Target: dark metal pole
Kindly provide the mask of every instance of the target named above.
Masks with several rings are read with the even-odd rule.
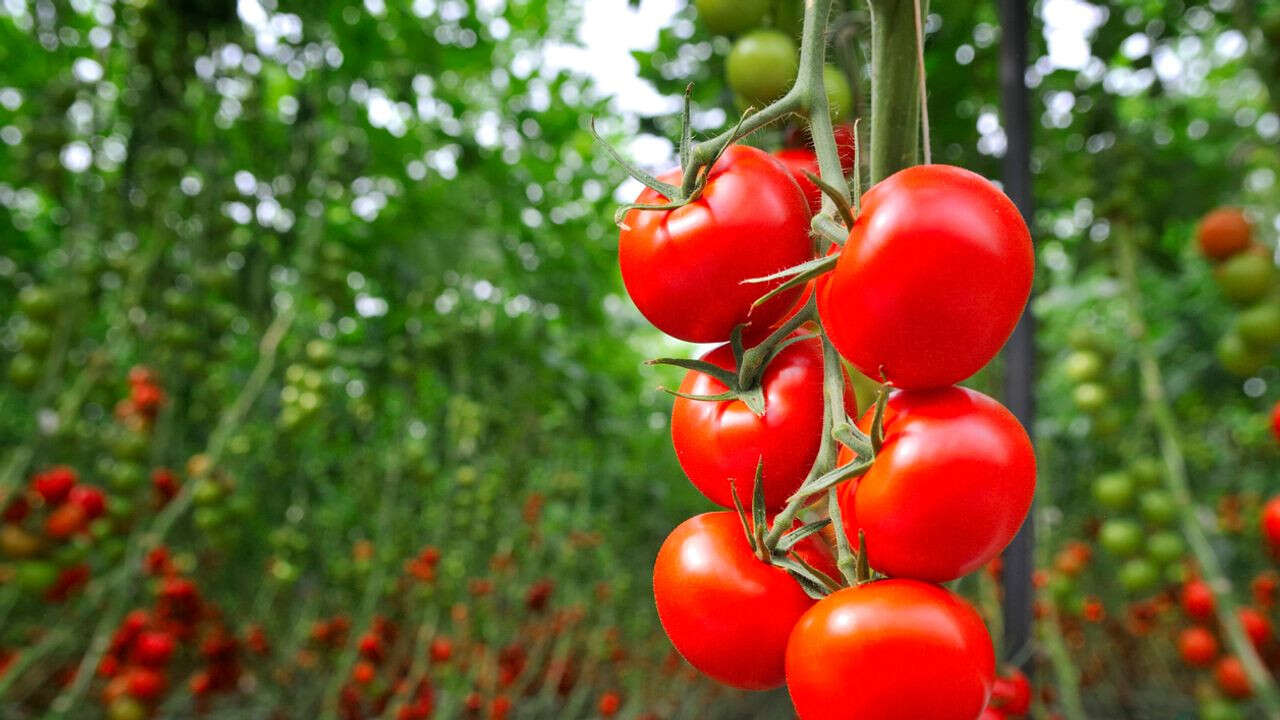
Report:
[[[1025,71],[1028,65],[1028,0],[998,0],[1001,29],[1000,74],[1003,122],[1007,140],[1003,166],[1004,188],[1031,227],[1033,217],[1033,190],[1030,160],[1031,138],[1030,96],[1025,81]],[[1004,658],[1030,674],[1032,668],[1033,610],[1032,574],[1033,570],[1034,509],[1003,556],[1003,590]],[[1004,397],[1008,406],[1029,433],[1033,433],[1035,416],[1034,377],[1034,316],[1026,310],[1005,349]]]

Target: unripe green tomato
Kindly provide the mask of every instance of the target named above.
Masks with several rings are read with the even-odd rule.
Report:
[[[1150,490],[1142,493],[1139,499],[1140,512],[1145,521],[1154,526],[1161,527],[1169,525],[1177,516],[1177,506],[1172,494],[1162,490]]]
[[[14,581],[19,588],[28,593],[41,593],[54,583],[57,577],[58,570],[53,563],[43,560],[26,560],[17,564],[15,570]]]
[[[203,531],[209,532],[219,527],[225,523],[225,515],[220,508],[212,506],[203,506],[195,509],[193,513],[193,519],[197,527]]]
[[[735,35],[759,26],[763,23],[769,4],[768,0],[694,0],[699,19],[712,34]]]
[[[1104,522],[1099,531],[1098,540],[1102,548],[1109,553],[1118,557],[1128,557],[1136,554],[1141,548],[1144,539],[1143,528],[1136,522],[1126,518],[1114,518]]]
[[[35,321],[28,321],[16,332],[16,338],[23,352],[33,354],[44,354],[48,349],[52,340],[52,333],[48,325]]]
[[[163,326],[162,335],[165,342],[174,348],[183,349],[191,348],[197,345],[199,340],[197,332],[189,325],[181,321],[172,321]]]
[[[297,580],[299,575],[299,571],[297,567],[287,561],[280,559],[276,559],[271,565],[271,574],[274,579],[282,583],[291,583]]]
[[[133,461],[115,462],[111,467],[108,479],[112,489],[121,492],[126,492],[136,489],[145,482],[145,472],[141,466]]]
[[[745,35],[735,42],[726,62],[726,70],[730,88],[748,104],[760,109],[782,96],[789,90],[796,78],[798,70],[798,59],[796,45],[788,36],[778,31],[758,30]]]
[[[840,124],[849,117],[852,112],[852,91],[848,80],[841,68],[828,64],[823,67],[823,80],[829,107],[829,111],[833,124]]]
[[[122,695],[113,699],[107,710],[107,720],[145,720],[148,714],[146,707],[136,699],[128,695]]]
[[[149,437],[143,433],[130,430],[125,430],[116,435],[112,444],[112,454],[118,459],[140,461],[146,457],[149,447]]]
[[[192,314],[196,307],[195,299],[190,292],[187,292],[174,287],[170,287],[165,290],[162,295],[162,301],[171,314],[180,317],[186,317]]]
[[[1147,555],[1151,560],[1159,565],[1166,565],[1180,559],[1186,551],[1185,543],[1179,535],[1170,531],[1161,531],[1153,534],[1147,542]]]
[[[1163,470],[1163,466],[1157,458],[1146,456],[1135,459],[1130,465],[1129,472],[1139,486],[1144,487],[1153,487],[1159,484]]]
[[[1216,354],[1221,365],[1230,373],[1239,377],[1249,377],[1255,375],[1266,363],[1269,358],[1267,353],[1261,352],[1251,347],[1236,332],[1229,332],[1220,339],[1216,349]]]
[[[1236,317],[1234,325],[1235,332],[1252,347],[1261,350],[1268,349],[1280,343],[1280,304],[1273,299],[1269,299],[1243,310]]]
[[[1090,350],[1101,354],[1106,351],[1107,344],[1105,336],[1099,331],[1087,325],[1082,324],[1071,327],[1068,334],[1068,344],[1075,350]]]
[[[333,344],[328,341],[320,339],[312,339],[306,345],[305,352],[309,360],[315,364],[321,366],[326,366],[332,362],[335,354],[335,350]]]
[[[1251,250],[1239,253],[1225,260],[1214,269],[1214,278],[1223,294],[1229,300],[1238,304],[1250,304],[1262,299],[1271,289],[1273,284],[1274,266],[1272,259],[1264,252]]]
[[[1176,562],[1165,567],[1164,572],[1164,576],[1165,582],[1171,585],[1182,585],[1189,578],[1189,574],[1185,565],[1179,562]]]
[[[1159,571],[1156,565],[1144,558],[1134,558],[1124,562],[1119,571],[1118,576],[1121,586],[1127,593],[1136,594],[1148,591],[1157,585],[1160,579]]]
[[[1134,483],[1127,473],[1120,471],[1113,471],[1099,476],[1095,481],[1092,489],[1095,500],[1103,507],[1114,510],[1122,510],[1131,506],[1134,496]]]
[[[290,405],[283,408],[280,415],[280,424],[286,428],[294,428],[303,420],[303,413],[299,408],[294,405]]]
[[[1094,382],[1088,382],[1077,385],[1074,389],[1072,396],[1075,404],[1078,409],[1085,412],[1094,412],[1102,408],[1109,401],[1109,393],[1104,385]]]
[[[110,495],[107,500],[107,513],[111,518],[119,520],[129,518],[133,515],[134,506],[134,502],[118,495]]]
[[[1205,701],[1199,706],[1199,720],[1243,720],[1244,716],[1241,710],[1236,704],[1228,700],[1220,698],[1212,698]]]
[[[109,517],[99,517],[89,523],[88,530],[91,537],[96,540],[100,540],[111,535],[114,525]]]
[[[42,286],[30,285],[21,289],[18,294],[18,307],[28,318],[40,320],[48,320],[56,315],[58,303],[54,291]]]
[[[34,386],[39,379],[40,371],[40,364],[34,357],[24,352],[20,352],[13,357],[9,365],[8,376],[14,386],[20,389],[28,389]]]
[[[1063,604],[1070,600],[1076,593],[1076,585],[1073,579],[1065,574],[1056,573],[1051,576],[1048,584],[1048,588],[1051,595],[1058,604]]]
[[[223,496],[223,487],[218,483],[208,478],[199,478],[194,484],[192,490],[192,498],[194,503],[198,505],[208,505],[216,502]]]
[[[1082,383],[1098,379],[1103,369],[1103,359],[1097,352],[1090,350],[1078,350],[1069,354],[1063,362],[1063,373],[1072,383]]]
[[[51,554],[50,558],[55,565],[60,568],[71,566],[83,560],[87,556],[89,549],[88,539],[77,536],[56,547]]]

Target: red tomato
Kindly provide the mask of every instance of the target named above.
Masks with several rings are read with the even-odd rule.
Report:
[[[1273,434],[1279,442],[1280,440],[1280,402],[1278,402],[1273,408],[1271,414],[1271,429]]]
[[[784,660],[788,637],[800,616],[815,603],[786,572],[759,560],[751,551],[737,514],[730,512],[714,512],[696,516],[682,523],[670,534],[658,552],[654,573],[654,592],[659,618],[673,645],[691,665],[719,682],[743,689],[760,690],[779,686],[784,680]]]
[[[1008,716],[1004,713],[996,708],[988,707],[983,712],[978,718],[977,720],[1008,720]]]
[[[834,126],[833,133],[842,169],[847,176],[852,170],[856,154],[856,138],[852,124],[846,123]],[[784,138],[788,148],[797,148],[810,150],[814,149],[808,125],[790,127]]]
[[[143,701],[151,701],[160,697],[166,688],[168,682],[163,674],[155,670],[147,668],[134,668],[129,670],[125,676],[126,689],[128,694]]]
[[[894,579],[842,589],[821,600],[797,622],[786,650],[786,677],[792,700],[800,720],[898,720],[916,718],[935,720],[973,720],[987,704],[994,678],[994,655],[990,638],[980,616],[961,598],[940,587],[919,581]]]
[[[165,632],[157,631],[142,631],[134,641],[131,656],[133,662],[143,665],[158,666],[167,664],[172,656],[176,646],[173,636]]]
[[[1212,664],[1218,653],[1218,643],[1212,632],[1200,626],[1193,626],[1182,631],[1178,638],[1178,646],[1181,657],[1187,664],[1196,667],[1207,667]]]
[[[765,276],[801,263],[813,257],[813,244],[809,234],[809,212],[806,200],[783,165],[763,151],[745,146],[732,146],[712,168],[705,188],[698,199],[676,210],[632,210],[627,213],[619,244],[619,262],[626,289],[643,315],[660,330],[676,338],[693,342],[722,342],[728,340],[734,327],[745,322],[767,326],[791,309],[801,289],[785,292],[752,311],[751,303],[782,282],[744,285],[743,280]],[[639,196],[638,203],[661,204],[666,199],[647,187]],[[679,183],[679,170],[663,175],[664,182]]]
[[[765,397],[765,414],[757,417],[741,400],[701,401],[677,397],[673,406],[671,425],[672,440],[678,460],[691,481],[708,499],[726,508],[733,508],[732,479],[744,508],[751,508],[753,483],[758,463],[763,460],[763,483],[767,510],[778,511],[803,482],[817,455],[822,435],[823,405],[823,361],[820,341],[815,338],[791,344],[772,360],[761,378]],[[688,371],[679,389],[685,394],[716,395],[727,390],[721,382],[704,373]],[[727,369],[736,370],[730,346],[724,345],[711,351],[701,359]],[[845,391],[849,410],[856,411],[852,390]]]
[[[1261,528],[1264,536],[1273,548],[1280,548],[1280,494],[1269,500],[1264,506],[1261,517]]]
[[[1219,660],[1214,670],[1215,679],[1220,689],[1231,698],[1244,699],[1252,696],[1252,688],[1241,661],[1236,656],[1227,656]]]
[[[882,379],[897,387],[915,389],[947,386],[971,376],[995,356],[1014,329],[1029,296],[1034,272],[1034,257],[1028,229],[1013,203],[985,178],[962,169],[941,164],[907,168],[878,183],[863,196],[862,208],[834,270],[822,277],[818,285],[818,309],[826,330],[839,352],[869,378]]]
[[[36,475],[31,480],[31,488],[43,498],[49,505],[56,505],[63,502],[78,480],[78,476],[74,469],[67,466],[56,466]]]
[[[822,202],[822,190],[805,175],[806,171],[820,176],[820,169],[816,154],[811,149],[797,148],[786,148],[773,153],[774,157],[781,161],[794,178],[806,197],[811,213],[815,214],[820,211]]]
[[[1029,680],[1023,672],[1016,668],[1011,668],[1008,675],[995,678],[992,688],[991,707],[999,709],[1008,714],[1017,716],[1027,714],[1030,709],[1032,690]]]
[[[1273,629],[1270,620],[1253,608],[1243,607],[1238,610],[1238,618],[1251,642],[1256,648],[1260,649],[1270,643],[1273,635]]]
[[[1186,615],[1195,620],[1207,620],[1213,617],[1216,603],[1211,590],[1207,584],[1200,580],[1194,579],[1188,581],[1183,585],[1180,596],[1180,603]]]
[[[1197,239],[1201,253],[1210,260],[1221,260],[1247,249],[1252,241],[1252,233],[1250,224],[1239,208],[1223,207],[1211,211],[1203,217],[1197,229]]]
[[[57,539],[64,539],[84,529],[88,521],[85,511],[80,505],[72,503],[64,503],[52,511],[46,520],[45,530],[49,537]]]
[[[850,542],[857,546],[859,529],[865,532],[869,565],[891,576],[946,582],[974,571],[998,555],[1017,533],[1030,507],[1035,487],[1036,462],[1030,440],[1016,418],[994,399],[968,388],[953,387],[926,391],[900,391],[889,397],[884,418],[884,441],[871,469],[855,485],[848,482],[840,495],[842,517]],[[865,413],[859,423],[866,431],[870,429],[874,408]]]
[[[81,484],[72,488],[68,495],[68,502],[78,505],[82,508],[87,518],[91,520],[101,516],[105,509],[105,497],[101,489],[93,486]]]

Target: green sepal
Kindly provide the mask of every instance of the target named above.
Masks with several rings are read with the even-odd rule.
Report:
[[[753,553],[759,554],[760,549],[756,542],[755,534],[752,529],[751,523],[741,502],[737,494],[736,485],[734,480],[730,477],[729,481],[731,488],[731,496],[745,535]]]
[[[789,500],[806,497],[828,489],[841,482],[861,475],[871,468],[873,462],[870,458],[863,460],[856,460],[846,465],[836,468],[821,476],[808,478],[792,496]]]
[[[669,199],[675,201],[682,200],[684,196],[680,188],[672,184],[663,182],[636,166],[624,157],[598,134],[595,124],[595,118],[591,117],[589,121],[589,129],[594,139],[601,145],[614,161],[618,163],[629,175],[649,188]]]
[[[829,255],[805,264],[813,263],[813,267],[791,277],[763,295],[752,304],[753,309],[781,294],[791,289],[799,286],[832,270],[839,259],[839,255]],[[743,282],[753,282],[754,278]]]
[[[870,440],[873,453],[878,453],[883,443],[884,437],[884,429],[883,425],[884,417],[888,396],[888,388],[883,386],[877,396],[877,398],[871,427]]]
[[[752,506],[753,529],[757,548],[765,548],[765,535],[767,524],[767,519],[763,481],[763,456],[758,461],[753,485]]]
[[[782,537],[777,546],[777,550],[785,553],[791,550],[797,543],[814,534],[819,532],[826,527],[832,524],[832,519],[825,518],[814,522],[806,524],[801,527],[789,532]]]
[[[646,365],[664,365],[673,366],[709,375],[719,381],[732,392],[737,386],[737,377],[735,373],[708,361],[697,359],[671,358],[657,358],[645,362]]]
[[[859,548],[857,558],[857,573],[856,578],[859,583],[868,582],[872,577],[872,575],[867,554],[865,531],[859,529]]]
[[[829,198],[833,201],[847,227],[852,227],[855,220],[851,206],[842,191],[829,184],[818,175],[806,170],[803,174],[812,182]]]

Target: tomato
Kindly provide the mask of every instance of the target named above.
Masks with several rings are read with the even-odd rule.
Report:
[[[1248,377],[1256,374],[1269,359],[1269,355],[1248,345],[1235,331],[1230,331],[1219,340],[1216,349],[1216,354],[1221,365],[1230,373],[1239,377]]]
[[[1239,208],[1222,207],[1214,210],[1205,215],[1198,226],[1196,235],[1200,251],[1206,257],[1212,260],[1222,260],[1246,249],[1252,244],[1251,225]]]
[[[1250,607],[1243,607],[1238,610],[1237,616],[1251,642],[1256,648],[1261,649],[1270,644],[1273,636],[1273,628],[1271,622],[1265,615]]]
[[[39,537],[23,529],[20,525],[6,522],[0,528],[0,550],[6,557],[18,559],[32,557],[40,550],[41,542]]]
[[[1268,250],[1261,247],[1254,247],[1230,257],[1214,269],[1214,278],[1222,292],[1232,302],[1245,305],[1258,301],[1272,289],[1274,273],[1274,263]]]
[[[1261,516],[1261,526],[1262,532],[1268,543],[1274,548],[1280,548],[1280,494],[1269,500],[1264,506]]]
[[[1142,516],[1148,523],[1157,526],[1165,526],[1171,523],[1177,516],[1178,508],[1171,494],[1162,490],[1150,490],[1143,493],[1139,499],[1139,509]]]
[[[1234,702],[1219,698],[1207,698],[1199,707],[1199,720],[1245,720],[1240,708]]]
[[[851,172],[857,153],[857,138],[852,124],[836,124],[832,131],[843,172],[847,175]],[[792,126],[785,134],[785,143],[788,148],[814,150],[811,134],[806,124]]]
[[[1090,350],[1077,350],[1068,355],[1063,364],[1063,371],[1067,378],[1075,383],[1080,383],[1095,380],[1100,376],[1104,366],[1102,356],[1097,352]]]
[[[22,288],[17,295],[18,309],[29,318],[40,320],[48,320],[55,316],[60,305],[57,297],[53,291],[43,286],[29,285]]]
[[[1086,382],[1078,385],[1073,389],[1072,399],[1076,407],[1081,411],[1092,413],[1102,409],[1108,403],[1110,394],[1106,387],[1096,382]]]
[[[1183,585],[1180,595],[1180,604],[1187,616],[1196,620],[1208,620],[1212,618],[1215,611],[1216,601],[1209,586],[1201,580],[1191,580]]]
[[[991,706],[1012,715],[1024,715],[1028,713],[1030,708],[1032,691],[1029,680],[1023,672],[1016,668],[1011,668],[1007,676],[997,677],[994,682],[991,695]]]
[[[1280,342],[1280,304],[1274,301],[1265,300],[1259,304],[1241,311],[1236,317],[1234,325],[1235,332],[1248,344],[1253,348],[1262,349],[1273,347]]]
[[[172,657],[176,646],[173,636],[166,632],[158,631],[142,631],[134,641],[131,653],[131,661],[143,665],[158,666],[167,664]]]
[[[769,8],[769,0],[694,0],[699,18],[711,33],[723,35],[733,35],[749,30],[762,24],[765,15]]]
[[[74,487],[68,494],[68,502],[80,506],[89,520],[95,519],[101,516],[105,510],[105,496],[100,489],[91,485],[80,484]]]
[[[28,389],[34,386],[40,377],[41,363],[33,356],[25,352],[21,352],[14,355],[11,361],[8,372],[9,379],[18,389]]]
[[[901,388],[918,389],[950,385],[972,375],[993,358],[1013,331],[1029,296],[1034,272],[1034,257],[1028,229],[1014,204],[984,177],[946,164],[909,167],[878,183],[863,195],[861,210],[834,270],[821,278],[818,287],[818,309],[826,330],[839,352],[864,374]]]
[[[743,508],[750,508],[757,464],[763,460],[763,480],[766,508],[771,511],[780,510],[805,479],[817,455],[823,432],[823,362],[821,344],[816,338],[793,343],[782,350],[767,366],[761,380],[765,398],[765,414],[757,417],[741,400],[703,401],[677,397],[673,406],[671,429],[676,456],[692,483],[711,501],[726,508],[734,508],[730,483],[733,479]],[[726,391],[725,386],[710,375],[689,370],[679,389],[685,394],[716,395]],[[730,346],[724,344],[701,358],[722,368],[736,370]],[[856,412],[851,391],[846,391],[849,412]]]
[[[1252,696],[1252,688],[1241,661],[1236,656],[1228,656],[1219,660],[1214,670],[1215,680],[1221,690],[1230,697],[1237,699],[1244,699]]]
[[[31,489],[41,496],[45,502],[51,505],[58,505],[65,501],[78,480],[78,476],[74,469],[67,466],[56,466],[33,476],[31,483]]]
[[[735,42],[726,61],[727,84],[742,101],[758,110],[784,95],[794,83],[798,72],[798,52],[795,42],[785,34],[774,30],[757,30],[743,36]]]
[[[1008,720],[1008,715],[997,709],[992,707],[987,707],[982,713],[977,720]]]
[[[786,649],[786,681],[797,714],[801,720],[896,720],[916,717],[937,720],[972,720],[984,709],[992,689],[995,662],[991,640],[980,616],[961,598],[940,587],[915,580],[890,579],[839,590],[818,602],[797,622]]]
[[[1151,560],[1162,565],[1167,565],[1181,558],[1187,549],[1180,535],[1170,531],[1160,531],[1151,535],[1147,544],[1147,553]]]
[[[1152,589],[1160,580],[1159,569],[1151,562],[1144,558],[1133,558],[1125,562],[1120,568],[1118,575],[1119,582],[1124,591],[1130,594],[1138,594]]]
[[[85,528],[88,521],[85,511],[81,506],[73,503],[66,503],[59,506],[51,512],[46,520],[45,531],[49,537],[57,539],[65,539]]]
[[[126,696],[115,697],[107,706],[107,720],[145,720],[149,713],[146,707],[133,698]]]
[[[1144,536],[1141,526],[1132,520],[1125,518],[1112,518],[1105,521],[1100,528],[1098,538],[1100,544],[1107,552],[1119,557],[1125,557],[1135,555],[1141,547]]]
[[[820,212],[822,201],[822,190],[805,175],[806,171],[817,175],[821,174],[816,154],[813,150],[802,148],[787,148],[772,153],[789,171],[803,192],[805,196],[812,214]]]
[[[158,699],[163,693],[167,685],[166,677],[156,670],[145,668],[134,668],[129,670],[125,676],[126,690],[128,694],[140,700],[151,701]]]
[[[1099,476],[1095,481],[1092,489],[1095,500],[1105,508],[1116,510],[1124,510],[1132,504],[1134,496],[1134,484],[1131,477],[1123,471],[1112,471]]]
[[[806,261],[813,256],[807,201],[783,165],[763,151],[745,146],[730,147],[712,169],[700,198],[678,209],[666,211],[630,210],[620,235],[619,258],[623,280],[633,301],[649,321],[668,335],[692,342],[725,342],[735,326],[747,322],[768,326],[793,307],[801,288],[783,293],[752,311],[752,302],[781,283],[743,284],[743,280],[768,275]],[[639,203],[662,203],[666,200],[649,188],[639,195]],[[662,177],[665,182],[679,183],[679,170]]]
[[[654,593],[659,619],[673,645],[693,667],[720,682],[740,689],[761,690],[779,686],[784,680],[784,660],[788,638],[799,617],[815,603],[786,571],[762,562],[752,552],[737,514],[723,511],[699,515],[685,521],[670,534],[658,552],[654,573]]]
[[[1271,428],[1273,436],[1280,442],[1280,402],[1277,402],[1273,408],[1271,414]],[[1280,533],[1272,537],[1280,538]],[[1280,523],[1276,526],[1280,529]]]
[[[1193,626],[1182,631],[1179,635],[1177,643],[1181,657],[1187,664],[1196,667],[1207,667],[1212,664],[1217,655],[1219,647],[1218,642],[1212,632],[1200,626]]]
[[[856,483],[856,490],[841,492],[841,509],[847,535],[856,546],[859,529],[865,531],[869,564],[887,575],[943,582],[965,575],[996,557],[1017,533],[1030,507],[1035,485],[1035,455],[1025,430],[1008,410],[986,395],[966,388],[952,387],[935,390],[895,392],[888,400],[884,418],[884,441],[871,469]],[[861,418],[859,425],[869,431],[874,407]]]
[[[611,717],[617,714],[621,706],[621,697],[616,691],[607,691],[600,698],[597,707],[599,714],[604,717]]]

